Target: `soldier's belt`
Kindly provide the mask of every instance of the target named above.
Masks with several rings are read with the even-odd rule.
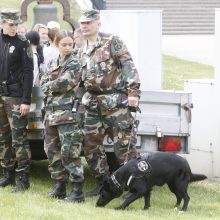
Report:
[[[113,90],[101,91],[92,91],[88,90],[88,92],[92,95],[105,95],[117,93],[123,93],[127,94],[123,91],[114,89]]]
[[[62,110],[72,110],[73,105],[71,104],[63,104],[65,105],[53,106],[47,106],[43,108],[47,111],[55,112],[53,111]]]

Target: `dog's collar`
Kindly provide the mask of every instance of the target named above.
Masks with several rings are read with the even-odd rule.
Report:
[[[114,174],[112,174],[111,177],[112,182],[114,183],[117,188],[122,189],[121,185],[117,180]],[[133,176],[131,175],[128,180],[127,183],[128,188],[130,184],[133,179]]]
[[[127,183],[127,187],[129,187],[132,180],[133,180],[133,176],[131,175],[128,179]]]
[[[122,189],[121,185],[117,180],[114,174],[112,174],[111,177],[112,182],[114,183],[117,188]]]

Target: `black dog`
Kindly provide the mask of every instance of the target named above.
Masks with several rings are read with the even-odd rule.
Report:
[[[181,210],[186,212],[190,198],[187,193],[187,187],[190,182],[202,180],[207,178],[205,175],[195,174],[192,173],[187,160],[173,153],[157,152],[158,153],[147,154],[140,157],[136,159],[132,159],[113,173],[110,178],[107,177],[103,185],[100,196],[96,204],[98,207],[103,207],[107,204],[113,199],[121,196],[124,190],[129,190],[128,196],[127,196],[122,204],[116,209],[124,209],[130,204],[140,197],[144,196],[145,202],[144,210],[150,208],[150,195],[152,188],[156,185],[161,186],[167,182],[169,188],[175,195],[177,200],[176,207],[180,205],[182,198],[184,202]]]

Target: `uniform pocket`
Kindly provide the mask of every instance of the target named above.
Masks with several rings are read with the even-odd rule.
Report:
[[[100,75],[104,74],[110,71],[111,71],[112,62],[113,62],[110,56],[110,53],[107,52],[107,53],[100,54],[100,56],[98,56],[96,60],[99,72]]]
[[[49,122],[49,126],[59,125],[61,124],[65,124],[74,123],[72,124],[78,123],[82,123],[83,121],[83,114],[77,112],[75,113],[65,110],[67,111],[57,111],[49,114],[47,118],[48,122]]]

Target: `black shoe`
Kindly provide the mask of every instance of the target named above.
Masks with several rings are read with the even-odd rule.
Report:
[[[54,198],[63,199],[66,197],[66,181],[57,181],[54,186],[54,187],[53,191],[49,193],[49,196]]]
[[[29,181],[29,177],[28,173],[23,172],[19,172],[18,175],[18,181],[17,181],[15,186],[12,191],[12,193],[23,191],[27,190],[27,188],[28,190],[30,186]]]
[[[72,190],[70,196],[63,199],[64,202],[68,202],[81,203],[85,201],[84,195],[82,190],[83,188],[83,182],[75,182],[73,183],[72,184]]]
[[[102,176],[96,177],[97,185],[94,189],[87,193],[87,197],[91,197],[100,195],[101,190],[103,186],[104,176],[105,175],[100,175]]]
[[[14,187],[15,183],[15,171],[13,170],[8,170],[4,168],[3,170],[4,176],[1,180],[0,178],[0,187],[5,187],[9,185],[13,185]]]

